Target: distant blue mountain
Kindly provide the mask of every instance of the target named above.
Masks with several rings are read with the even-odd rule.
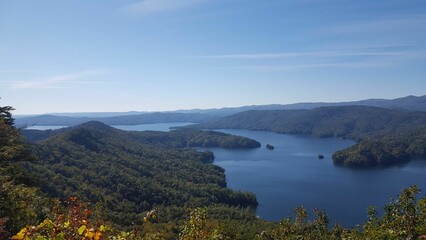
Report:
[[[191,110],[180,110],[176,112],[191,113],[195,112],[216,115],[220,116],[224,116],[246,111],[251,110],[282,110],[305,109],[312,109],[320,107],[346,106],[351,105],[369,106],[385,108],[394,110],[413,111],[426,111],[426,95],[422,96],[410,96],[394,99],[370,99],[357,101],[328,103],[326,102],[306,102],[290,104],[284,104],[256,105],[239,107],[231,108],[209,109],[203,110],[199,109]]]
[[[351,105],[370,106],[390,109],[394,110],[411,111],[421,111],[426,112],[426,95],[422,96],[409,96],[390,100],[386,99],[370,99],[358,101],[329,103],[323,102],[285,104],[257,105],[229,108],[180,110],[165,112],[119,112],[79,113],[60,113],[35,116],[17,117],[16,124],[18,127],[35,125],[44,126],[71,126],[83,123],[89,121],[99,121],[111,125],[131,125],[155,123],[180,122],[185,122],[200,123],[213,120],[222,117],[250,110],[282,110],[305,109],[312,109],[320,107],[344,106]]]

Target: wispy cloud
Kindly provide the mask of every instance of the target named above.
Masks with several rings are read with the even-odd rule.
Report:
[[[16,89],[48,89],[55,88],[53,89],[60,88],[71,88],[70,84],[66,85],[65,83],[81,84],[96,84],[107,83],[102,81],[95,81],[92,79],[87,79],[97,76],[102,75],[108,72],[104,70],[93,69],[95,70],[89,70],[72,73],[59,75],[54,76],[42,79],[31,80],[5,81],[0,81],[0,83],[6,84],[10,87]]]
[[[352,48],[332,49],[328,51],[310,51],[298,52],[276,53],[237,54],[208,55],[192,56],[186,57],[189,58],[212,60],[221,62],[226,61],[227,66],[218,68],[233,69],[238,69],[262,71],[287,71],[301,69],[326,68],[369,68],[395,66],[426,59],[426,50],[400,48],[400,49],[387,46],[383,48],[381,47],[361,49]]]
[[[287,71],[301,69],[327,68],[363,68],[382,67],[387,66],[387,63],[383,63],[375,62],[377,63],[369,62],[351,62],[341,63],[336,62],[332,63],[321,63],[303,64],[299,64],[277,65],[252,65],[242,66],[228,67],[231,69],[238,69],[253,70],[265,72],[278,71]]]
[[[348,51],[342,50],[344,51],[319,51],[299,52],[277,53],[246,54],[234,54],[212,55],[189,56],[189,58],[196,58],[219,59],[248,59],[246,60],[254,59],[252,60],[261,59],[285,59],[305,57],[313,57],[320,58],[333,57],[368,56],[406,56],[410,55],[410,56],[422,54],[418,52],[406,51],[389,51],[385,52],[373,51],[367,51],[363,50],[357,51],[352,50]]]
[[[20,73],[25,72],[44,72],[46,71],[39,70],[23,69],[9,69],[3,68],[5,69],[0,69],[0,72],[16,72]]]
[[[184,8],[198,4],[208,0],[144,0],[137,3],[132,4],[125,7],[126,11],[132,14],[143,15],[147,15],[162,12],[172,11]]]
[[[426,15],[420,15],[412,15],[388,16],[384,17],[365,20],[357,21],[345,22],[338,24],[334,26],[330,26],[323,30],[324,32],[329,33],[347,33],[354,34],[371,33],[380,34],[384,32],[389,32],[393,34],[397,34],[400,32],[404,32],[408,31],[412,33],[416,29],[426,29]]]

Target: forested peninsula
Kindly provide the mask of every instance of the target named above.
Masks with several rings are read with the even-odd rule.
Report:
[[[391,110],[377,107],[359,106],[341,106],[339,107],[323,107],[310,110],[270,110],[248,111],[228,116],[214,121],[188,126],[191,127],[205,129],[244,129],[291,134],[310,135],[316,137],[336,137],[352,139],[357,142],[355,146],[336,152],[333,156],[334,163],[339,165],[368,167],[375,166],[383,166],[406,162],[412,159],[421,158],[426,158],[426,136],[424,132],[426,125],[426,112],[414,112]]]
[[[261,146],[260,143],[254,140],[244,137],[227,134],[215,131],[205,131],[193,129],[180,129],[167,132],[155,131],[125,131],[114,128],[100,122],[92,121],[77,126],[54,130],[31,130],[23,129],[22,133],[28,141],[33,142],[44,140],[50,137],[72,131],[81,131],[81,128],[99,131],[103,130],[105,134],[108,131],[112,132],[118,136],[126,137],[143,144],[159,147],[170,148],[208,147],[233,148],[257,148]]]

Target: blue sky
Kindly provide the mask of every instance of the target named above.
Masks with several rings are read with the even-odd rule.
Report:
[[[0,0],[0,105],[13,105],[17,114],[56,112],[116,111],[155,111],[200,108],[211,108],[260,104],[324,101],[330,102],[356,100],[371,98],[394,98],[410,95],[426,95],[426,1],[421,0],[214,0],[36,0]]]

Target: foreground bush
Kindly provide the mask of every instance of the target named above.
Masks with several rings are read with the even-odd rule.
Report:
[[[329,228],[329,220],[325,212],[314,210],[315,216],[314,220],[309,220],[307,210],[302,207],[295,209],[295,217],[283,219],[278,223],[268,222],[258,219],[254,222],[250,222],[214,219],[209,219],[207,213],[209,208],[198,208],[190,210],[189,217],[180,227],[180,232],[174,235],[170,235],[165,228],[155,228],[157,215],[157,209],[147,212],[142,225],[133,227],[132,231],[122,232],[115,230],[101,220],[97,220],[85,203],[80,202],[76,198],[72,198],[66,203],[67,207],[63,208],[59,203],[52,210],[53,219],[47,219],[36,226],[28,226],[24,228],[11,239],[100,239],[170,239],[193,240],[216,239],[260,239],[264,240],[287,239],[384,239],[426,239],[426,196],[420,199],[416,198],[420,191],[416,185],[402,191],[398,198],[393,200],[386,206],[383,216],[378,215],[376,209],[371,206],[368,210],[368,220],[359,228],[347,229],[337,225]],[[251,236],[244,235],[244,231],[251,232]]]

